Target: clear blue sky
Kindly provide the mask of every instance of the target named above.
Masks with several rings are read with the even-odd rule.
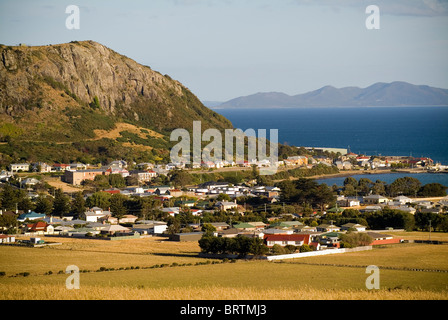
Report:
[[[277,91],[289,94],[300,94],[329,84],[336,87],[353,86],[365,87],[377,82],[406,81],[415,84],[425,84],[448,89],[448,0],[247,0],[174,0],[128,1],[98,0],[94,1],[68,0],[0,0],[0,43],[11,45],[22,43],[33,45],[57,44],[77,40],[94,40],[151,68],[180,81],[201,99],[222,101],[258,92]],[[80,7],[80,30],[70,30],[65,27],[65,8],[72,4]],[[365,26],[366,6],[376,4],[380,10],[380,30],[368,30]]]

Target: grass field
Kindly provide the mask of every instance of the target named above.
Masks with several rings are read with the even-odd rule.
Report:
[[[114,241],[54,238],[47,240],[64,242],[60,246],[41,248],[8,247],[0,246],[0,271],[6,272],[0,279],[0,299],[164,299],[194,299],[235,299],[280,300],[337,299],[407,299],[448,299],[448,271],[448,258],[448,245],[406,244],[391,245],[360,252],[286,260],[279,262],[257,261],[238,261],[234,263],[200,258],[196,256],[199,251],[197,242],[170,242],[160,238]],[[77,265],[80,271],[80,290],[68,290],[65,286],[67,275],[62,273],[68,265]],[[374,264],[380,268],[380,290],[367,290],[364,284],[368,276],[365,270],[366,266]],[[412,271],[405,268],[424,269],[428,271]]]

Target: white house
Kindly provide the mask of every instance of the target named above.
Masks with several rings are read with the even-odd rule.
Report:
[[[15,164],[11,164],[10,166],[11,172],[25,171],[29,171],[30,165],[29,163],[19,163]]]
[[[141,234],[160,234],[164,233],[167,229],[168,227],[166,222],[158,221],[145,221],[145,223],[140,224],[136,224],[132,227],[132,231],[138,232]]]
[[[412,199],[405,196],[401,196],[403,195],[399,196],[392,199],[396,202],[397,202],[402,205],[410,203],[414,202],[413,201]]]
[[[0,243],[14,243],[15,241],[15,236],[13,235],[8,235],[0,234]]]
[[[39,183],[40,181],[34,178],[27,178],[25,179],[20,182],[21,186],[33,186]]]
[[[380,195],[368,195],[370,196],[366,196],[363,198],[365,204],[379,204],[388,202],[389,200],[388,198]]]
[[[362,231],[360,232],[366,231],[366,227],[362,225],[355,223],[347,223],[343,225],[341,225],[341,230],[357,229],[356,230],[357,232]]]
[[[98,207],[94,207],[89,210],[85,212],[86,221],[89,222],[98,222],[98,219],[108,216],[111,216],[111,212],[109,211],[105,211],[102,209]]]
[[[219,210],[223,210],[223,211],[231,209],[236,209],[238,206],[236,202],[220,201],[215,204],[215,205]]]
[[[310,236],[308,235],[296,234],[270,234],[264,236],[264,240],[266,244],[266,246],[271,247],[277,244],[277,245],[284,246],[289,245],[300,246],[304,244],[309,244],[310,240]]]
[[[352,197],[339,196],[337,200],[337,204],[341,207],[350,207],[359,206],[360,204],[360,203],[359,199]]]
[[[33,164],[33,171],[40,172],[51,172],[52,170],[52,166],[47,164],[48,163],[42,162],[38,162]]]

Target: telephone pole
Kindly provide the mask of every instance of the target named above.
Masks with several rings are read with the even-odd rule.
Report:
[[[429,241],[431,241],[431,220],[429,220]]]

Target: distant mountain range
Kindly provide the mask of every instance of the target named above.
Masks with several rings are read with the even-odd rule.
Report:
[[[448,89],[444,89],[432,87],[425,85],[415,85],[405,82],[398,81],[390,83],[384,83],[378,82],[366,88],[352,87],[336,88],[332,86],[325,86],[317,90],[292,96],[281,92],[263,92],[237,98],[218,104],[209,105],[210,108],[267,108],[286,107],[290,108],[299,107],[316,107],[369,106],[435,106],[448,105]]]

